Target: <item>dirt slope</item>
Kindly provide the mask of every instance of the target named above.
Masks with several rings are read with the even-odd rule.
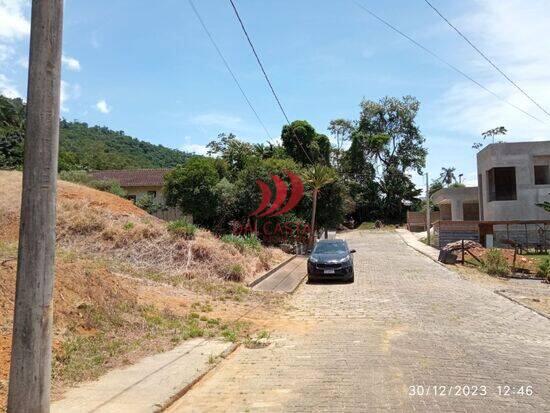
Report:
[[[287,257],[279,249],[265,248],[255,251],[240,251],[232,245],[223,242],[207,231],[199,231],[194,240],[186,240],[168,233],[165,222],[147,214],[132,203],[114,195],[60,180],[58,184],[58,203],[56,277],[54,304],[54,377],[55,394],[59,395],[62,387],[97,377],[112,367],[133,362],[144,355],[167,349],[190,337],[203,336],[221,336],[233,339],[246,336],[254,331],[255,315],[260,319],[265,311],[274,311],[273,303],[277,299],[247,290],[242,283],[267,270]],[[15,283],[19,213],[21,194],[21,173],[0,171],[0,307],[0,412],[4,408],[8,379]],[[227,282],[228,278],[241,283]]]

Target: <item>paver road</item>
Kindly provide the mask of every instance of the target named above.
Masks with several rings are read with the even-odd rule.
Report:
[[[355,258],[356,280],[354,284],[302,284],[290,301],[292,305],[272,338],[272,345],[263,349],[241,348],[212,371],[207,377],[173,405],[171,412],[249,411],[275,412],[438,411],[550,411],[550,320],[466,280],[406,246],[396,233],[354,232],[347,236],[350,246],[358,251]]]

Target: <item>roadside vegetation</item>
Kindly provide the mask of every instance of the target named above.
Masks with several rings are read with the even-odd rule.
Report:
[[[146,355],[168,350],[184,340],[196,337],[214,337],[224,340],[247,342],[255,339],[257,331],[266,329],[265,320],[277,313],[282,298],[250,290],[243,284],[281,262],[288,256],[278,249],[265,247],[252,238],[235,243],[222,241],[218,237],[183,220],[167,223],[149,215],[130,201],[80,185],[58,181],[58,200],[56,277],[54,312],[53,376],[56,394],[75,383],[96,378],[110,369],[134,362]],[[5,401],[9,366],[17,257],[17,244],[21,190],[21,173],[14,171],[0,171],[0,324],[0,407]]]
[[[336,119],[327,127],[337,145],[331,145],[329,137],[318,132],[306,121],[300,120],[284,126],[281,133],[281,144],[251,144],[230,133],[222,134],[208,144],[210,157],[195,157],[180,165],[167,175],[165,189],[168,205],[180,208],[184,213],[193,215],[196,224],[222,235],[231,233],[235,224],[243,226],[249,222],[249,214],[257,208],[261,197],[256,181],[264,181],[275,192],[272,175],[288,182],[287,170],[300,174],[305,185],[305,195],[289,216],[269,217],[274,225],[290,219],[310,225],[314,220],[316,229],[336,229],[346,221],[371,222],[379,220],[386,224],[403,222],[408,209],[421,209],[420,192],[410,180],[409,172],[421,172],[425,165],[426,151],[423,138],[415,122],[420,103],[413,97],[407,96],[400,99],[387,97],[376,101],[364,100],[357,120]],[[259,229],[266,220],[261,218],[256,223]]]

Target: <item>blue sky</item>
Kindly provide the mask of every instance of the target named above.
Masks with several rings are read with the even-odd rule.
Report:
[[[362,98],[377,100],[384,96],[414,95],[421,101],[421,108],[417,121],[429,149],[428,170],[434,178],[443,166],[455,166],[469,184],[475,184],[475,151],[470,147],[483,131],[503,124],[509,129],[508,141],[549,139],[550,119],[510,85],[484,61],[421,0],[359,0],[366,6],[481,82],[495,92],[546,122],[538,123],[488,94],[381,24],[356,6],[352,0],[237,0],[237,4],[290,119],[307,119],[320,132],[325,133],[330,120],[342,117],[356,120]],[[66,0],[65,11],[62,116],[108,126],[141,139],[175,148],[202,152],[206,143],[222,132],[232,132],[251,142],[264,142],[268,138],[240,94],[185,0],[160,0],[153,3],[141,0]],[[550,107],[550,17],[546,0],[475,0],[455,1],[433,0],[434,4],[543,106]],[[235,19],[228,0],[195,0],[198,9],[273,138],[278,138],[284,120],[271,95]],[[0,0],[0,92],[12,96],[25,96],[30,0]],[[414,181],[420,184],[423,178],[415,176]]]

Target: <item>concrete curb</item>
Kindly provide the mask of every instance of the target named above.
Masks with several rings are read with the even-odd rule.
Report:
[[[224,360],[220,360],[216,363],[211,365],[203,371],[192,381],[171,397],[157,409],[154,413],[164,412],[167,409],[186,394],[210,372],[220,364]],[[218,355],[219,358],[224,359],[234,352],[240,345],[240,343],[233,343],[230,347]]]
[[[294,288],[291,292],[290,292],[287,294],[293,295],[302,284],[303,286],[304,281],[307,277],[307,272],[300,281]]]
[[[532,308],[521,302],[511,297],[506,294],[506,290],[494,290],[494,293],[507,299],[525,308],[530,310],[539,315],[549,320],[550,320],[550,316],[547,315],[537,310]]]
[[[210,340],[195,338],[184,342],[180,345],[169,351],[145,357],[134,364],[110,371],[96,380],[83,383],[73,388],[67,390],[64,397],[52,404],[51,409],[52,413],[73,413],[93,412],[116,413],[123,411],[129,411],[138,413],[152,413],[161,412],[177,400],[210,371],[237,348],[237,344],[219,340]]]
[[[264,274],[247,284],[248,287],[253,287],[263,281],[275,272],[287,264],[299,255],[293,255],[288,259],[279,264],[275,267],[271,269]]]
[[[403,237],[399,231],[395,231],[405,244],[413,249],[418,252],[427,257],[431,260],[440,265],[448,270],[449,270],[446,265],[435,259],[431,256],[420,249],[419,249],[412,244],[408,242],[408,240],[404,237]],[[432,248],[434,247],[429,247]]]

